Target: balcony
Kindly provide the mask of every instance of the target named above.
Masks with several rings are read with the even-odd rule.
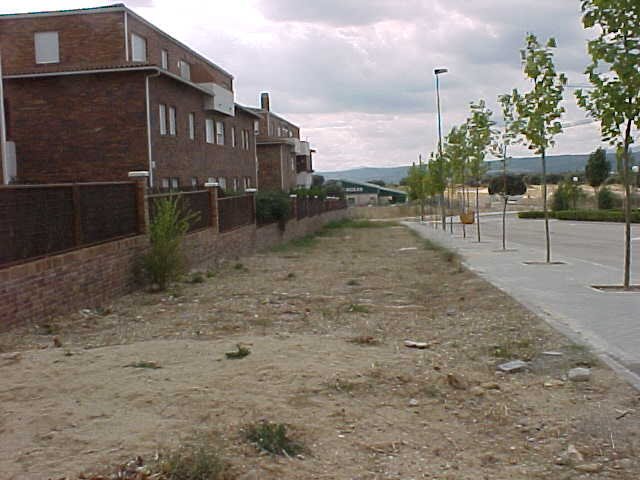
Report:
[[[235,114],[235,108],[234,93],[217,84],[210,82],[206,83],[198,83],[198,85],[211,93],[211,96],[205,98],[203,108],[206,110],[213,110],[227,115],[234,116]]]

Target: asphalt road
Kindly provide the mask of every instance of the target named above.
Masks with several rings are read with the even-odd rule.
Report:
[[[592,285],[621,285],[623,278],[623,266],[624,224],[593,222],[550,221],[552,261],[565,262],[559,265],[524,264],[529,261],[543,262],[545,258],[544,225],[543,220],[524,220],[508,214],[507,227],[507,252],[501,252],[501,217],[497,215],[482,216],[481,229],[483,243],[477,243],[475,225],[467,229],[467,239],[462,239],[462,225],[454,223],[454,235],[434,229],[431,225],[407,223],[422,235],[458,250],[463,256],[467,266],[542,316],[550,323],[576,341],[588,344],[607,361],[640,388],[640,292],[604,292],[593,289]],[[640,225],[634,225],[632,231],[632,263],[632,283],[640,284]]]

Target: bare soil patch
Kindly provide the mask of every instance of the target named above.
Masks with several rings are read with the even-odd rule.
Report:
[[[150,460],[158,449],[174,448],[195,435],[208,435],[230,464],[233,477],[253,471],[259,479],[627,479],[640,478],[640,396],[584,348],[574,345],[510,298],[458,264],[456,256],[427,246],[403,227],[337,229],[271,252],[227,263],[200,283],[181,283],[165,294],[134,293],[104,309],[17,328],[0,335],[0,406],[0,477],[5,480],[77,478],[112,471],[117,465],[139,455]],[[247,424],[266,420],[286,424],[291,437],[305,447],[300,456],[276,457],[262,453],[242,434]],[[528,368],[513,374],[496,373],[496,365],[515,359],[528,361]],[[571,383],[565,376],[571,367],[591,367],[591,380]],[[245,356],[227,358],[227,353],[239,351],[238,344],[251,352]],[[405,340],[428,344],[423,348],[407,348]]]

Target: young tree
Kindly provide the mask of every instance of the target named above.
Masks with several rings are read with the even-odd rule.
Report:
[[[442,221],[442,227],[446,232],[446,215],[444,195],[447,185],[447,180],[449,172],[449,166],[444,156],[435,155],[432,152],[430,162],[428,163],[427,170],[429,175],[430,195],[438,195],[441,207]]]
[[[503,250],[506,250],[505,229],[505,221],[507,204],[510,197],[526,193],[527,187],[521,176],[504,174],[501,176],[492,178],[489,183],[488,189],[489,195],[499,194],[503,200],[503,227],[502,246]]]
[[[495,156],[502,159],[502,180],[503,184],[501,189],[495,188],[496,192],[507,196],[504,200],[502,220],[502,249],[506,251],[506,209],[509,195],[520,195],[515,193],[507,193],[510,189],[508,184],[507,171],[508,148],[513,144],[517,143],[518,131],[519,126],[515,119],[515,106],[513,101],[514,97],[510,94],[503,94],[498,97],[498,101],[501,106],[502,114],[502,124],[500,128],[492,130],[493,142],[491,146],[491,153]]]
[[[546,151],[555,144],[554,137],[562,131],[560,119],[565,110],[560,104],[562,100],[566,81],[565,74],[557,74],[553,61],[553,50],[556,46],[555,38],[550,38],[545,45],[540,44],[535,35],[529,33],[526,38],[526,46],[521,52],[525,75],[532,83],[532,89],[525,94],[521,94],[515,90],[513,95],[520,132],[523,137],[528,148],[541,155],[542,171],[543,205],[545,224],[546,250],[546,262],[551,263],[551,253],[547,199],[546,162]]]
[[[477,103],[471,103],[471,116],[467,121],[469,148],[469,171],[471,176],[474,180],[476,193],[477,236],[478,243],[481,241],[480,222],[479,190],[481,179],[486,171],[485,159],[488,148],[491,142],[491,128],[493,124],[491,120],[492,112],[487,108],[484,100],[481,100]]]
[[[421,221],[424,221],[425,200],[429,195],[428,172],[425,165],[421,163],[417,166],[414,162],[409,169],[406,179],[406,183],[409,191],[409,199],[420,202]]]
[[[611,168],[611,163],[606,157],[606,150],[599,148],[590,154],[585,170],[585,176],[590,186],[594,188],[594,193],[597,197],[598,189],[607,178]]]
[[[449,163],[450,167],[451,175],[454,184],[460,184],[462,187],[462,197],[463,195],[462,210],[464,214],[465,208],[465,189],[467,170],[467,161],[469,152],[467,123],[457,127],[454,126],[446,138],[446,142],[444,146],[444,155]],[[463,235],[466,239],[466,229],[463,223]]]
[[[582,0],[583,24],[585,28],[596,28],[597,38],[588,42],[588,49],[593,62],[585,70],[593,87],[586,93],[579,90],[576,93],[579,105],[587,110],[591,116],[600,121],[602,139],[622,150],[622,177],[625,193],[624,208],[625,220],[624,275],[623,285],[625,289],[630,289],[631,239],[630,156],[629,151],[633,139],[632,134],[634,127],[638,128],[640,120],[640,70],[637,66],[640,48],[640,2],[633,0]]]

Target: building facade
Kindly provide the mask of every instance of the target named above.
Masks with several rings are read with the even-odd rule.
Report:
[[[182,188],[217,180],[228,191],[258,186],[255,133],[261,118],[257,113],[234,102],[232,75],[132,12],[122,4],[108,7],[0,16],[0,45],[2,61],[5,131],[8,148],[3,149],[3,182],[39,183],[125,180],[130,170],[149,170],[150,186],[158,188]],[[15,151],[15,166],[9,178],[4,178],[10,166],[4,157],[8,150]]]
[[[307,141],[300,141],[300,128],[271,111],[269,93],[261,93],[260,108],[250,109],[260,117],[257,132],[258,182],[262,190],[278,190],[289,191],[296,188],[309,188],[312,183],[312,176],[313,172],[312,157],[313,151]]]

